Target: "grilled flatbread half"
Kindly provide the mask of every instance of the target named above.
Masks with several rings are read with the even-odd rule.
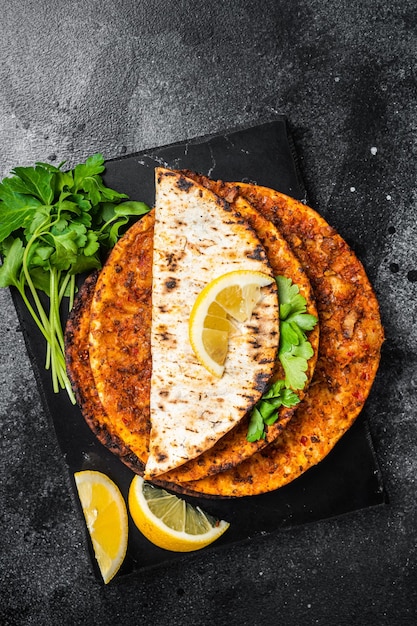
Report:
[[[273,373],[279,343],[279,321],[277,287],[265,249],[253,228],[225,201],[181,173],[157,167],[156,176],[155,224],[154,230],[151,339],[152,367],[150,398],[151,427],[148,458],[145,469],[145,478],[151,478],[171,470],[204,453],[241,421],[262,395]],[[204,287],[220,276],[238,270],[258,271],[271,277],[272,282],[262,289],[262,297],[251,319],[244,323],[230,341],[223,375],[217,378],[203,366],[194,353],[189,340],[189,320],[194,303]]]
[[[292,417],[298,405],[290,407],[281,406],[278,411],[279,417],[275,423],[267,427],[265,439],[261,439],[255,442],[249,442],[247,438],[249,415],[211,448],[196,458],[160,478],[175,482],[186,482],[223,471],[240,463],[277,438]],[[276,227],[233,189],[231,194],[225,189],[225,197],[235,209],[256,232],[267,253],[268,258],[275,276],[284,276],[292,280],[298,287],[307,304],[307,313],[317,317],[317,310],[311,286],[302,265]],[[306,374],[307,379],[304,389],[296,392],[300,399],[304,396],[314,371],[318,356],[319,334],[319,324],[310,332],[308,338],[314,352],[314,356],[309,359]],[[187,177],[207,185],[217,193],[223,193],[219,187],[220,183],[215,182],[187,170]],[[286,378],[283,369],[277,358],[271,382]]]
[[[246,184],[218,184],[218,193],[241,195],[280,230],[303,265],[314,289],[319,314],[320,332],[319,356],[314,375],[307,393],[289,424],[275,441],[234,468],[197,481],[184,483],[181,488],[172,483],[171,488],[195,495],[237,497],[254,495],[274,490],[292,481],[325,458],[353,423],[365,404],[379,365],[381,346],[384,338],[377,299],[362,264],[340,235],[314,210],[298,201],[270,189]]]

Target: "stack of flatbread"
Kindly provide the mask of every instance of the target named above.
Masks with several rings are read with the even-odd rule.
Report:
[[[356,419],[367,398],[378,367],[383,336],[377,300],[361,263],[337,232],[311,208],[272,189],[244,183],[214,181],[193,172],[157,168],[155,208],[128,230],[115,246],[101,272],[92,274],[82,286],[68,321],[66,336],[67,367],[83,416],[99,440],[135,472],[156,483],[186,494],[213,497],[233,497],[259,494],[280,488],[323,459]],[[223,376],[217,379],[198,362],[188,339],[188,325],[192,307],[202,289],[221,275],[237,270],[255,270],[272,277],[283,276],[290,279],[306,302],[307,313],[318,317],[318,323],[308,336],[314,355],[308,360],[305,387],[297,392],[301,402],[291,407],[280,406],[276,422],[266,428],[265,437],[251,443],[246,436],[253,408],[271,384],[284,376],[277,354],[279,343],[279,304],[275,282],[263,290],[262,299],[251,318],[240,332],[236,349],[231,340]]]

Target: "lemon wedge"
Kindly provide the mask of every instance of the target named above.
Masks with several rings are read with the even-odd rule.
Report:
[[[214,542],[229,528],[230,524],[225,521],[219,521],[198,508],[191,505],[184,500],[170,493],[143,480],[142,476],[136,475],[133,479],[130,487],[128,500],[130,513],[134,522],[143,535],[154,544],[164,549],[179,552],[187,552],[201,549]]]
[[[128,540],[128,520],[126,504],[118,487],[108,476],[100,472],[92,470],[84,470],[74,474],[75,481],[86,523],[92,542],[95,555],[104,583],[107,584],[114,576],[120,568],[125,558]]]
[[[261,297],[261,288],[275,282],[272,277],[259,271],[247,270],[238,270],[221,275],[209,283],[199,294],[192,309],[189,320],[189,339],[194,352],[200,362],[209,372],[218,377],[223,376],[224,366],[228,351],[229,336],[234,327],[233,322],[240,323],[248,321]]]

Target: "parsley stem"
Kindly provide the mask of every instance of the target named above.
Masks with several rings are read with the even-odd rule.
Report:
[[[67,375],[64,354],[64,341],[62,325],[60,317],[60,305],[70,279],[69,274],[59,286],[61,272],[54,268],[50,268],[49,317],[43,306],[28,270],[28,261],[32,244],[43,234],[39,228],[32,236],[25,249],[22,262],[24,277],[19,291],[33,319],[46,340],[46,357],[45,368],[51,370],[52,385],[54,392],[58,392],[60,388],[65,388],[72,403],[75,404],[75,398]],[[29,289],[37,311],[36,313],[25,293],[25,282]]]
[[[66,286],[68,282],[68,276],[61,280],[61,272],[55,270],[51,270],[51,273],[55,274],[54,290],[52,299],[51,300],[51,313],[53,316],[54,331],[62,351],[64,353],[64,338],[60,313],[60,307],[63,295],[65,292]]]
[[[72,307],[73,307],[76,289],[76,278],[74,273],[70,277],[70,285],[69,302],[69,306],[68,310],[71,311]]]
[[[28,286],[38,313],[37,319],[39,319],[39,323],[44,329],[44,336],[49,340],[50,336],[50,332],[49,321],[40,299],[31,279],[29,274],[25,272],[25,277],[27,285]]]
[[[50,349],[50,362],[53,387],[56,394],[59,390],[57,362],[57,356],[56,351],[60,349],[56,346],[57,338],[56,308],[57,300],[57,275],[55,268],[50,268],[50,301],[49,320],[51,336]]]
[[[49,321],[34,285],[28,268],[29,263],[28,260],[30,251],[33,244],[38,237],[38,232],[35,231],[28,243],[24,251],[22,265],[25,278],[38,312],[39,318],[35,317],[35,321],[39,319],[41,326],[37,325],[40,327],[43,326],[48,335],[43,334],[48,342],[49,340],[50,332]]]
[[[47,342],[49,342],[50,336],[49,334],[39,319],[28,298],[25,291],[25,280],[23,280],[22,283],[17,285],[18,290],[27,308],[38,328],[40,330]]]

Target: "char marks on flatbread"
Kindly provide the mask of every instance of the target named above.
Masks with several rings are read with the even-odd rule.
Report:
[[[273,372],[278,347],[279,333],[277,290],[275,281],[263,289],[263,295],[252,318],[242,326],[230,341],[223,377],[216,378],[203,367],[193,352],[189,340],[189,319],[194,302],[204,287],[220,276],[236,270],[249,270],[261,272],[273,278],[273,273],[264,248],[252,227],[225,201],[184,175],[158,167],[156,171],[156,190],[153,265],[151,347],[152,355],[152,368],[150,400],[151,431],[145,477],[154,477],[171,470],[202,454],[239,423],[261,396]]]

